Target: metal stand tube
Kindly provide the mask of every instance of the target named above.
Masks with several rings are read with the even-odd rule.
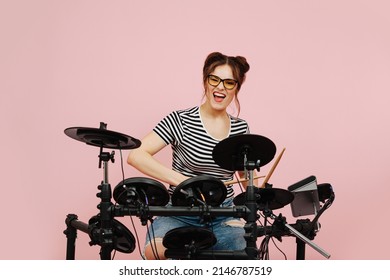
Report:
[[[322,255],[328,259],[330,258],[330,254],[329,254],[324,250],[315,244],[303,235],[288,224],[285,224],[285,226],[289,229],[291,233],[304,242],[310,246]]]

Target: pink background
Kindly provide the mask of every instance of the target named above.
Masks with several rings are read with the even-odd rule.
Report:
[[[246,56],[251,66],[247,80],[240,93],[242,116],[250,123],[252,133],[263,135],[273,140],[279,151],[286,146],[286,151],[270,181],[276,188],[284,188],[311,175],[316,175],[318,183],[331,183],[336,193],[335,204],[323,214],[320,220],[322,227],[314,242],[332,255],[331,259],[388,259],[390,246],[388,236],[390,226],[388,221],[390,137],[389,124],[390,62],[389,1],[329,0],[325,1],[103,1],[1,0],[0,5],[0,43],[1,193],[0,259],[64,259],[66,250],[65,219],[67,214],[74,213],[84,222],[97,213],[97,186],[103,178],[103,170],[98,168],[98,149],[67,137],[63,131],[71,126],[98,127],[100,122],[106,122],[109,129],[141,139],[164,116],[173,110],[200,104],[202,95],[201,71],[205,57],[213,51]],[[90,247],[88,235],[79,232],[76,248],[76,259],[99,259],[97,246]],[[117,151],[115,163],[109,165],[110,182],[113,189],[121,179],[120,155]],[[290,259],[295,259],[295,238],[285,237],[278,245]],[[289,223],[295,223],[289,205],[274,212],[285,215]],[[145,228],[133,217],[139,239],[143,244]],[[141,259],[137,250],[129,255],[117,253],[116,259]],[[306,252],[306,259],[325,259],[308,246]],[[271,259],[283,259],[282,254],[271,244]],[[141,175],[125,164],[125,178]],[[168,165],[170,152],[168,148],[158,157]],[[129,217],[119,218],[135,234]],[[266,174],[272,164],[262,167],[261,173]]]

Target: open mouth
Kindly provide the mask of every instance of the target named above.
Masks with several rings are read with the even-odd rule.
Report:
[[[222,102],[226,97],[226,95],[221,93],[215,92],[213,93],[214,99],[216,102]]]

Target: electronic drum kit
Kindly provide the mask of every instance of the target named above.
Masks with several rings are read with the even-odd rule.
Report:
[[[213,157],[216,163],[222,168],[234,171],[245,171],[248,183],[246,190],[234,198],[234,207],[219,207],[226,197],[226,186],[222,181],[210,176],[203,175],[191,178],[178,185],[171,196],[164,185],[155,179],[143,177],[127,178],[115,186],[113,192],[108,181],[108,161],[114,162],[114,152],[108,153],[102,149],[126,150],[138,148],[141,144],[140,140],[124,134],[108,130],[106,123],[100,123],[100,128],[72,127],[65,129],[64,133],[73,139],[100,148],[99,161],[99,169],[103,163],[104,174],[102,183],[97,187],[100,191],[97,195],[102,200],[98,206],[100,213],[89,220],[88,224],[79,221],[77,215],[69,214],[66,219],[67,229],[63,232],[67,237],[67,259],[75,259],[75,241],[78,230],[88,233],[91,239],[90,245],[101,245],[100,259],[111,259],[111,252],[115,250],[125,253],[132,253],[135,248],[135,239],[132,233],[114,217],[138,216],[144,226],[156,216],[197,216],[206,223],[214,217],[225,216],[242,218],[246,222],[244,237],[248,246],[241,252],[222,251],[220,252],[210,249],[217,241],[212,231],[206,227],[202,228],[194,227],[184,227],[171,230],[164,237],[163,244],[167,249],[165,253],[166,257],[177,259],[258,259],[259,252],[256,242],[258,236],[264,235],[265,229],[257,225],[259,217],[258,212],[263,212],[265,216],[276,217],[272,214],[272,210],[283,208],[294,200],[294,195],[288,190],[274,188],[268,184],[263,188],[254,187],[253,180],[253,172],[272,161],[276,152],[275,144],[269,139],[263,136],[251,134],[240,135],[227,138],[218,143],[213,151]],[[284,223],[283,235],[296,235],[299,233]],[[300,238],[306,242],[310,245],[310,240]],[[111,203],[111,198],[115,200],[115,204]],[[167,207],[169,200],[172,205]]]

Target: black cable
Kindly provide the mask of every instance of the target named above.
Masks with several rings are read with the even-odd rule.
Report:
[[[120,153],[121,168],[122,176],[122,181],[124,184],[125,178],[124,169],[123,160],[122,149],[119,149]]]
[[[149,238],[150,244],[155,260],[160,260],[159,253],[158,255],[158,250],[155,236],[153,224],[153,220],[151,217],[150,219],[147,219],[146,223],[147,229],[147,233]],[[146,193],[143,188],[141,191],[143,193],[145,200],[146,212],[149,213],[149,201]],[[150,228],[152,232],[152,236],[150,236]],[[148,220],[150,221],[150,226],[148,226]]]
[[[278,250],[280,252],[283,254],[285,260],[287,260],[287,257],[285,253],[279,248],[275,242],[274,238],[271,238],[272,241],[274,245]]]
[[[332,194],[328,200],[324,203],[323,207],[319,210],[317,214],[312,221],[313,224],[317,223],[317,222],[322,214],[331,206],[335,198],[335,196],[333,192]]]
[[[141,258],[144,259],[144,258],[140,249],[140,243],[136,227],[135,226],[133,219],[131,215],[129,215],[130,219],[131,222],[133,227],[137,242],[138,246],[138,248]],[[122,184],[124,184],[125,180],[125,174],[124,169],[123,158],[122,149],[119,149],[120,153],[121,170],[122,176]],[[125,193],[124,191],[121,195]],[[117,202],[114,204],[117,205]],[[118,199],[119,201],[119,196]]]
[[[155,260],[159,260],[158,250],[157,249],[157,245],[156,243],[154,231],[153,224],[151,221],[149,227],[146,223],[147,229],[147,234],[150,242],[150,246]],[[152,235],[151,236],[150,231],[152,231]]]
[[[269,242],[270,236],[268,235],[266,235],[262,241],[261,244],[259,252],[259,259],[264,260],[269,260]]]
[[[135,227],[134,220],[133,222],[132,216],[130,216],[130,220],[132,224],[135,234],[138,246],[138,250],[142,259],[145,259],[142,254],[140,247],[140,243],[137,231]]]
[[[112,260],[114,260],[116,253],[117,250],[114,250],[113,255],[111,259]]]

